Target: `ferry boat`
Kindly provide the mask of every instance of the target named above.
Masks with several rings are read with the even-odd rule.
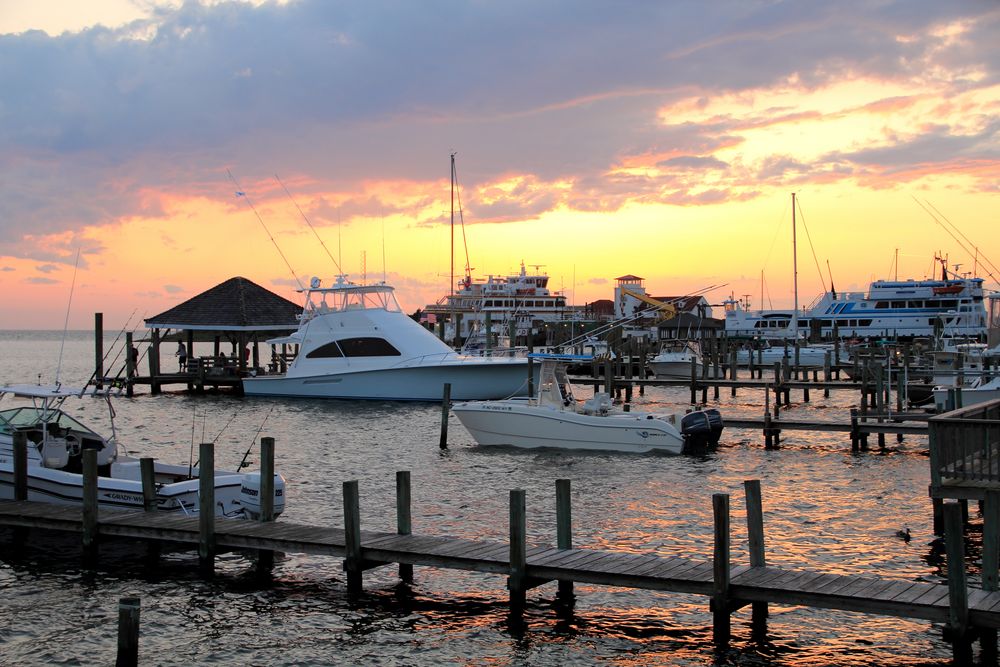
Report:
[[[826,292],[795,318],[795,310],[749,310],[745,302],[731,297],[724,301],[726,333],[731,336],[749,336],[778,339],[799,337],[804,338],[817,331],[825,338],[833,337],[835,324],[840,337],[933,337],[937,326],[945,336],[979,339],[987,334],[987,321],[982,278],[948,278],[943,276],[936,280],[878,280],[871,283],[868,292]],[[792,326],[793,319],[797,319],[797,328]]]
[[[459,283],[456,291],[443,297],[424,309],[425,314],[440,317],[460,316],[458,335],[460,342],[485,331],[488,316],[492,335],[508,335],[513,323],[516,337],[525,337],[535,332],[539,323],[550,323],[563,321],[566,316],[566,297],[560,291],[553,292],[548,288],[549,276],[543,273],[528,274],[522,260],[519,274],[503,276],[490,275],[486,281],[475,281],[468,273]],[[451,339],[455,343],[453,330]]]

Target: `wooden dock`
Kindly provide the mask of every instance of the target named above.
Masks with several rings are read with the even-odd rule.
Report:
[[[759,481],[745,482],[751,563],[732,566],[730,560],[729,494],[714,494],[715,537],[712,557],[682,557],[628,553],[570,545],[569,480],[556,481],[557,544],[527,544],[525,537],[525,491],[510,491],[510,542],[411,534],[410,529],[409,472],[397,472],[397,531],[361,531],[357,481],[344,482],[344,528],[277,522],[218,520],[207,530],[204,516],[188,516],[152,511],[99,510],[96,535],[193,546],[211,559],[217,549],[246,549],[271,554],[276,551],[343,558],[349,593],[360,592],[363,570],[398,563],[402,579],[409,580],[414,565],[507,575],[513,612],[521,611],[528,589],[552,581],[559,581],[559,594],[572,596],[573,582],[709,596],[716,642],[724,645],[730,637],[730,614],[744,606],[752,604],[755,622],[763,622],[768,602],[921,619],[947,625],[957,656],[966,656],[973,637],[996,645],[996,629],[1000,627],[1000,592],[968,588],[965,579],[960,505],[949,502],[946,513],[948,563],[961,563],[961,568],[950,568],[948,585],[862,575],[842,575],[766,565]],[[78,507],[23,501],[0,501],[0,526],[22,529],[43,529],[85,534],[85,515]],[[996,566],[984,563],[984,571]]]

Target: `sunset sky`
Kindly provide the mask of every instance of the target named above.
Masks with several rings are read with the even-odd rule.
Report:
[[[302,214],[353,280],[389,280],[408,313],[446,294],[450,278],[449,155],[455,151],[469,260],[477,279],[538,264],[575,304],[612,296],[615,276],[639,274],[653,294],[685,294],[724,284],[706,294],[711,303],[742,294],[765,306],[791,304],[791,192],[797,192],[805,224],[798,227],[800,303],[807,304],[824,289],[829,269],[838,290],[863,290],[873,278],[930,276],[935,253],[1000,285],[1000,5],[991,0],[654,2],[646,1],[362,1],[215,2],[0,0],[0,329],[62,328],[72,287],[70,328],[89,328],[97,310],[113,330],[132,317],[150,317],[232,276],[243,276],[296,301],[295,279],[330,278],[338,271]],[[462,228],[455,229],[457,274],[466,266]]]

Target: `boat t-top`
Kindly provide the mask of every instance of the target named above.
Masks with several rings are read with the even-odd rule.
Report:
[[[120,454],[118,444],[110,393],[96,394],[91,390],[55,385],[16,384],[0,386],[0,398],[20,399],[20,404],[0,411],[0,499],[14,499],[14,435],[24,434],[27,444],[28,500],[64,504],[81,504],[83,488],[82,455],[84,450],[95,450],[98,469],[98,506],[104,508],[143,509],[144,503],[139,459]],[[156,460],[153,465],[158,509],[185,514],[198,513],[199,469],[196,465],[169,464]],[[258,518],[260,514],[260,473],[216,470],[215,475],[216,516],[232,518]],[[85,397],[103,398],[107,402],[111,424],[111,437],[102,436],[61,409],[67,399]],[[284,478],[275,474],[274,516],[284,510]]]
[[[436,401],[441,401],[445,384],[451,384],[450,396],[456,400],[496,399],[527,394],[529,362],[523,358],[467,356],[459,354],[403,312],[396,301],[393,287],[383,282],[372,284],[355,284],[341,275],[331,287],[323,287],[319,278],[313,278],[305,293],[305,305],[298,330],[289,336],[268,340],[272,344],[293,344],[298,346],[298,353],[285,372],[245,378],[243,384],[245,394],[296,397]]]

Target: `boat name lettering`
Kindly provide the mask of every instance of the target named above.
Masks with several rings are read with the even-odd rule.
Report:
[[[498,411],[510,411],[513,409],[509,406],[495,406],[487,405],[483,406],[485,410]]]
[[[104,497],[111,500],[117,500],[133,502],[142,502],[142,497],[135,494],[109,492],[104,492]]]

